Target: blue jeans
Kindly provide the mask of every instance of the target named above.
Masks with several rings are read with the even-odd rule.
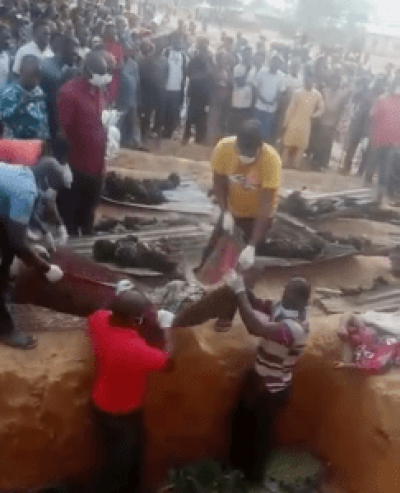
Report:
[[[261,134],[264,141],[272,145],[273,136],[275,128],[276,112],[271,113],[266,111],[258,110],[260,109],[255,109],[255,118],[260,121],[261,125]]]
[[[365,179],[367,183],[370,183],[375,172],[378,172],[378,185],[381,190],[390,195],[395,190],[392,190],[391,178],[392,170],[394,162],[398,156],[398,152],[397,149],[386,147],[380,147],[378,148],[373,148],[368,160],[365,172]]]

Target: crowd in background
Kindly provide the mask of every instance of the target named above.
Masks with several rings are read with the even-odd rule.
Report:
[[[305,35],[299,35],[289,43],[274,42],[261,35],[252,43],[239,32],[234,37],[220,30],[218,43],[205,32],[199,33],[194,14],[178,20],[175,7],[167,4],[158,7],[148,2],[135,3],[107,0],[101,5],[82,0],[76,4],[20,0],[16,3],[7,1],[0,8],[0,112],[4,138],[46,140],[52,154],[61,162],[68,162],[81,176],[73,181],[99,190],[99,180],[85,180],[86,176],[99,178],[104,170],[103,153],[105,135],[101,120],[102,110],[113,108],[120,112],[119,127],[122,146],[145,150],[149,139],[181,138],[186,145],[193,135],[197,144],[214,145],[223,136],[236,134],[240,123],[253,117],[260,121],[264,140],[280,150],[284,166],[299,167],[306,156],[314,170],[325,170],[329,167],[334,141],[341,142],[340,166],[343,173],[350,173],[355,155],[361,172],[365,172],[366,181],[371,182],[377,162],[369,157],[377,144],[371,132],[387,118],[378,118],[374,123],[374,105],[387,90],[394,92],[398,76],[391,64],[383,74],[373,74],[360,57],[343,49],[329,49],[311,44]],[[84,73],[85,57],[92,52],[100,54],[106,61],[106,74],[93,72],[92,86],[99,89],[99,97],[92,98],[93,92],[69,84]],[[88,104],[90,97],[97,109],[94,123]],[[86,163],[77,155],[83,148],[87,150]],[[383,145],[392,148],[397,143],[392,141]],[[86,134],[86,138],[75,136],[77,132]]]

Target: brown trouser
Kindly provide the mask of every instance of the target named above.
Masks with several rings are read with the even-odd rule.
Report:
[[[174,327],[189,327],[199,325],[213,319],[217,319],[229,321],[233,319],[237,309],[237,303],[235,294],[226,286],[225,286],[207,294],[199,301],[190,305],[175,317],[174,322]]]
[[[174,327],[189,327],[199,325],[213,319],[217,319],[225,321],[232,321],[238,308],[237,297],[226,285],[207,294],[200,300],[190,305],[175,317],[174,322]],[[248,289],[246,294],[253,309],[257,310],[271,317],[271,309],[270,302],[259,299]]]

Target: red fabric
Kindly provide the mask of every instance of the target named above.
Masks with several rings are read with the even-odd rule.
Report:
[[[115,414],[125,414],[142,406],[146,390],[148,376],[151,372],[163,369],[168,361],[169,357],[167,353],[149,346],[134,329],[119,328],[110,325],[109,320],[111,315],[110,311],[100,310],[88,318],[88,332],[94,350],[96,367],[96,377],[91,396],[95,405],[103,411]]]
[[[124,55],[123,50],[121,44],[115,41],[108,41],[104,43],[104,48],[105,50],[113,55],[116,61],[117,67],[120,67],[122,64],[124,59]]]
[[[374,329],[365,326],[360,328],[356,327],[348,327],[340,332],[339,337],[344,341],[349,342],[353,349],[354,355],[354,362],[357,368],[367,374],[377,374],[382,372],[394,365],[398,365],[400,362],[398,359],[400,355],[400,343],[396,338],[390,337],[379,337]]]
[[[13,164],[29,166],[34,166],[42,155],[43,143],[41,140],[20,140],[16,139],[14,140],[2,139],[0,142],[0,162],[4,162],[9,164]]]
[[[120,69],[123,63],[124,59],[124,53],[121,44],[115,41],[108,41],[104,43],[104,49],[113,55],[116,61],[117,67],[113,74],[113,78],[111,82],[107,87],[106,98],[108,104],[110,105],[116,102],[118,98],[119,91],[120,85]]]
[[[203,284],[212,286],[222,281],[229,271],[236,267],[241,250],[240,246],[235,238],[229,235],[223,234],[217,241],[214,249],[197,275],[198,278]]]
[[[384,97],[376,102],[372,110],[371,125],[371,135],[372,143],[377,147],[390,147],[400,145],[400,96],[394,95]]]
[[[69,151],[69,163],[71,167],[89,175],[96,176],[103,175],[105,168],[105,158],[107,135],[102,123],[102,112],[104,108],[104,97],[100,90],[94,87],[83,77],[79,76],[63,85],[60,91],[58,100],[59,122],[68,139]]]

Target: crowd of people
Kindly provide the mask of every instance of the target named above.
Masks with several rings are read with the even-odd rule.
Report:
[[[254,117],[260,122],[264,141],[278,148],[285,167],[300,167],[304,156],[308,157],[314,170],[328,169],[335,139],[342,143],[342,173],[350,173],[357,148],[364,153],[360,170],[368,183],[377,169],[376,148],[396,146],[399,136],[393,134],[389,142],[377,142],[375,133],[382,134],[383,121],[398,119],[391,105],[379,105],[382,111],[392,111],[393,115],[383,118],[380,112],[373,111],[375,103],[387,91],[394,97],[398,78],[391,64],[385,74],[373,74],[360,59],[343,49],[330,49],[310,44],[306,36],[299,36],[290,44],[270,42],[261,34],[254,45],[239,32],[235,38],[222,31],[219,40],[195,33],[197,26],[192,17],[170,24],[171,7],[162,5],[160,13],[149,1],[134,5],[110,0],[101,5],[79,0],[77,5],[21,1],[16,4],[5,2],[0,12],[0,112],[4,139],[39,139],[47,142],[49,152],[61,163],[69,163],[74,176],[73,189],[59,196],[59,209],[70,235],[91,232],[94,207],[98,200],[105,167],[107,133],[102,120],[104,109],[116,109],[119,113],[119,127],[122,146],[143,150],[150,138],[181,138],[186,145],[194,132],[196,143],[214,146],[222,137],[237,134],[238,124]],[[392,153],[378,152],[379,160],[387,161]],[[381,171],[379,184],[388,182]],[[87,206],[77,213],[83,200]],[[71,201],[77,204],[73,211],[70,206]],[[83,198],[83,189],[91,191]]]

